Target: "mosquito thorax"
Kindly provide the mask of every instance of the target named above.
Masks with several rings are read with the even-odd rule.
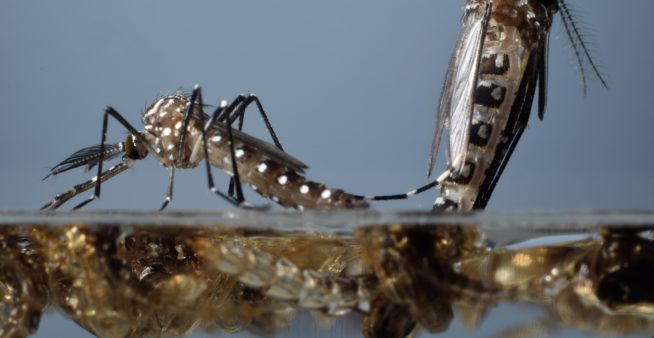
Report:
[[[549,29],[553,15],[558,9],[558,1],[552,0],[523,0],[519,1],[513,0],[492,0],[491,26],[511,26],[516,27],[522,36],[523,41],[529,43],[533,43],[540,39],[543,32]]]
[[[190,118],[184,143],[182,158],[179,157],[179,142],[184,116],[189,106],[189,99],[184,95],[179,93],[173,95],[164,97],[158,100],[147,108],[143,116],[144,130],[143,134],[156,153],[152,155],[157,157],[163,166],[167,167],[171,166],[183,168],[195,167],[198,161],[191,162],[190,157],[193,147],[201,138],[203,125],[196,119]],[[202,113],[197,111],[197,116]]]

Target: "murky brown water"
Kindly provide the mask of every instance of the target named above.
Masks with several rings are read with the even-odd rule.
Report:
[[[105,337],[183,335],[196,330],[274,334],[298,324],[293,318],[307,312],[321,324],[345,317],[358,322],[356,332],[371,337],[406,336],[421,332],[446,333],[453,327],[465,327],[484,336],[533,336],[573,331],[619,335],[654,331],[654,213],[580,212],[537,213],[476,213],[441,216],[419,212],[356,211],[297,213],[232,211],[220,213],[124,213],[120,212],[0,213],[0,315],[2,336],[24,336],[36,331],[44,309],[56,308],[91,333]],[[517,315],[498,319],[494,311],[508,307]],[[520,307],[538,308],[525,320]],[[489,332],[488,321],[502,322]]]

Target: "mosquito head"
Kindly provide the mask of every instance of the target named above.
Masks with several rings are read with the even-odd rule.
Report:
[[[172,166],[182,168],[194,167],[198,164],[190,160],[190,156],[195,145],[201,140],[203,124],[201,120],[204,116],[199,107],[194,106],[192,118],[188,121],[187,131],[183,146],[182,157],[179,156],[179,143],[184,117],[189,108],[189,98],[180,93],[164,97],[158,100],[148,107],[143,115],[144,131],[142,134],[156,153],[152,154],[166,167]]]

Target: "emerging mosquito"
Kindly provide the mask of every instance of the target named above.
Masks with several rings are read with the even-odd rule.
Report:
[[[85,166],[89,168],[97,165],[97,176],[57,195],[45,204],[41,209],[55,209],[78,194],[95,187],[93,195],[75,207],[77,209],[100,197],[101,183],[117,175],[133,165],[136,160],[141,160],[151,153],[169,172],[167,193],[160,210],[164,209],[172,199],[175,168],[194,168],[205,158],[207,179],[210,191],[237,206],[256,207],[245,202],[240,183],[246,183],[262,196],[271,199],[285,207],[293,207],[299,210],[321,208],[366,208],[370,200],[404,199],[437,186],[435,181],[415,190],[402,194],[375,196],[365,196],[350,194],[338,189],[329,188],[322,184],[307,180],[302,174],[308,166],[284,151],[258,98],[254,94],[238,96],[229,106],[224,100],[210,117],[203,112],[201,88],[196,86],[190,98],[180,93],[161,98],[147,108],[143,116],[144,130],[140,132],[112,107],[107,107],[104,113],[101,144],[79,150],[51,169],[46,178],[77,167]],[[245,109],[255,103],[275,145],[241,132]],[[109,116],[113,117],[130,133],[123,142],[116,144],[105,144]],[[211,165],[223,170],[233,177],[227,194],[215,187],[211,171]],[[122,153],[123,161],[103,172],[103,162]],[[238,130],[233,129],[232,124],[239,118]]]
[[[481,209],[485,207],[528,121],[536,86],[538,86],[538,116],[542,120],[546,108],[548,36],[554,15],[559,12],[568,37],[573,47],[581,74],[582,85],[585,93],[587,66],[606,88],[606,84],[593,61],[571,12],[565,0],[466,0],[462,28],[447,72],[438,110],[436,127],[429,158],[428,175],[432,172],[444,128],[448,129],[448,168],[439,178],[441,194],[434,203],[434,209],[462,210]]]

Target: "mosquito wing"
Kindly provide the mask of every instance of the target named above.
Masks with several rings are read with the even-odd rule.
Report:
[[[303,173],[308,166],[294,157],[270,143],[235,129],[232,129],[232,134],[235,139],[264,153],[272,159],[279,162],[285,166],[299,173]],[[227,128],[224,123],[217,122],[210,127],[213,130],[218,130],[226,134],[227,134]]]
[[[483,9],[478,5],[467,9],[462,28],[455,49],[451,58],[441,95],[437,116],[437,122],[428,163],[428,175],[431,174],[438,152],[444,128],[448,129],[449,150],[448,157],[449,164],[453,166],[453,162],[459,157],[458,167],[453,169],[460,171],[464,167],[474,103],[474,91],[477,86],[479,66],[482,54],[484,39],[489,20],[491,7],[487,4]]]

